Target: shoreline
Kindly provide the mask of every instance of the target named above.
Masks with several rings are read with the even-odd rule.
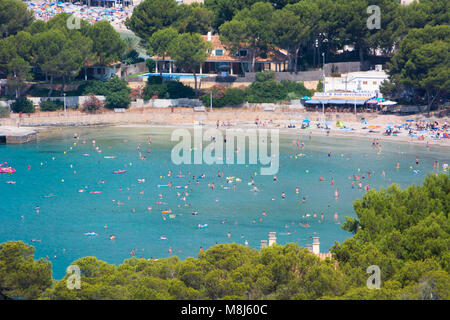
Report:
[[[174,108],[174,113],[169,109],[146,108],[128,110],[124,113],[116,113],[108,111],[100,114],[86,114],[79,111],[68,110],[67,116],[60,112],[38,112],[27,117],[14,114],[9,118],[0,119],[0,126],[17,127],[20,120],[20,127],[42,132],[52,131],[53,129],[86,127],[91,128],[99,127],[146,128],[167,128],[171,129],[182,128],[192,129],[195,124],[202,123],[204,129],[216,128],[216,122],[221,121],[219,129],[247,129],[252,128],[279,129],[280,134],[303,136],[308,139],[307,135],[327,137],[326,129],[318,129],[314,123],[322,118],[322,114],[317,112],[304,112],[296,110],[269,112],[256,108],[242,110],[242,109],[225,108],[208,112],[195,112],[189,108]],[[449,122],[450,118],[428,118],[423,115],[416,115],[407,117],[394,115],[362,114],[325,114],[325,120],[331,121],[329,137],[370,139],[377,139],[381,141],[436,146],[450,148],[450,139],[436,139],[426,136],[421,140],[411,137],[404,129],[396,136],[384,136],[384,129],[389,122],[398,125],[405,123],[408,118],[417,121],[437,121],[442,125],[445,121]],[[301,129],[301,122],[305,119],[309,119],[312,123],[308,129]],[[336,121],[342,121],[348,129],[343,131],[335,126]],[[374,133],[369,133],[369,125],[379,126]],[[255,126],[256,118],[263,125]],[[367,120],[369,124],[362,124],[361,118]],[[286,128],[290,124],[295,124],[296,128]],[[222,126],[230,122],[232,126]]]

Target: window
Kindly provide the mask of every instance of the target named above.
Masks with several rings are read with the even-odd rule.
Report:
[[[369,83],[367,81],[363,81],[363,85],[367,85]]]
[[[377,83],[377,81],[373,81],[373,85],[376,85]]]
[[[225,50],[221,49],[216,49],[215,51],[215,55],[218,56],[223,56],[223,51]]]

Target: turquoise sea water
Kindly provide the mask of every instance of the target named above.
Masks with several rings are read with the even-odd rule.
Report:
[[[121,264],[135,248],[135,257],[161,258],[170,256],[169,249],[182,259],[198,254],[200,247],[206,249],[216,243],[236,242],[259,248],[261,239],[267,239],[269,232],[276,231],[278,243],[297,242],[300,246],[312,243],[311,236],[319,235],[322,253],[328,251],[335,241],[342,241],[350,236],[334,220],[334,214],[338,212],[338,221],[343,222],[345,216],[355,216],[351,202],[363,195],[364,189],[352,188],[349,176],[366,173],[362,183],[376,189],[396,182],[403,188],[412,184],[421,184],[427,172],[433,172],[433,161],[438,160],[440,164],[450,162],[449,148],[416,146],[384,142],[380,153],[371,145],[371,141],[362,139],[315,137],[311,140],[295,131],[291,135],[281,136],[280,147],[280,168],[275,182],[272,176],[260,176],[259,165],[174,165],[171,161],[171,148],[177,143],[170,140],[171,129],[155,128],[76,128],[40,133],[38,142],[22,145],[0,145],[0,162],[6,162],[18,171],[13,174],[0,174],[0,241],[21,240],[36,247],[36,257],[48,257],[53,264],[54,278],[60,279],[71,262],[83,256],[95,256],[109,263]],[[305,147],[301,150],[292,145],[292,138],[305,142]],[[229,175],[243,180],[229,185],[226,180]],[[250,176],[260,192],[251,191]],[[175,219],[160,212],[171,209]],[[189,191],[186,201],[176,194]],[[128,170],[122,174],[113,174],[112,170]],[[147,160],[141,160],[137,148],[139,144],[141,153]],[[149,135],[153,141],[147,153]],[[192,180],[204,173],[207,178]],[[199,229],[198,224],[208,224],[207,228]],[[157,187],[172,182],[173,187]],[[75,131],[81,137],[77,140],[73,139]],[[339,189],[339,198],[335,199],[335,189]],[[281,199],[281,192],[286,192],[286,200]],[[96,232],[98,236],[86,236],[90,232]],[[223,171],[224,178],[218,177],[218,171]],[[207,186],[214,182],[215,191]],[[375,173],[367,179],[367,171]],[[323,211],[324,221],[318,222]],[[421,170],[416,174],[410,167]],[[110,240],[110,235],[115,235],[116,240]],[[414,164],[417,156],[420,165]],[[177,177],[180,170],[184,177]],[[395,168],[398,160],[401,168]],[[321,175],[326,181],[318,181]],[[90,191],[102,191],[91,195]],[[115,159],[103,158],[114,155]],[[301,152],[304,156],[294,157]],[[174,172],[168,177],[169,169]],[[312,217],[315,211],[319,217]],[[331,185],[331,177],[336,184]],[[160,240],[163,235],[168,240]],[[103,151],[99,154],[96,147]],[[302,226],[307,222],[310,227]]]

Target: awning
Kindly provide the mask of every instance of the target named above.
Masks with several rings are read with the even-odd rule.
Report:
[[[347,103],[347,101],[342,99],[330,99],[329,101],[328,99],[328,104],[330,104],[343,105]]]
[[[304,102],[307,104],[328,104],[328,100],[310,99],[312,100],[308,100]]]
[[[346,100],[347,102],[347,104],[354,105],[355,105],[355,104],[360,106],[365,104],[365,101],[363,100]]]

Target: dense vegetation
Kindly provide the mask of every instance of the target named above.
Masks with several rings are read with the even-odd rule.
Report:
[[[90,81],[80,86],[79,90],[82,95],[102,95],[106,97],[106,102],[105,107],[109,109],[120,108],[128,108],[131,101],[130,94],[131,90],[128,86],[128,82],[124,79],[120,79],[116,76],[112,76],[109,80],[105,81]]]
[[[164,79],[160,76],[150,76],[145,87],[144,86],[143,95],[144,100],[149,100],[155,97],[162,99],[195,98],[195,91],[191,87],[184,84],[176,80],[168,80]]]
[[[294,81],[286,81],[284,80],[279,82],[275,80],[275,73],[270,71],[265,71],[263,72],[256,73],[256,79],[251,85],[246,88],[227,88],[224,86],[214,86],[212,89],[212,97],[213,107],[219,107],[239,105],[247,101],[251,103],[275,103],[281,101],[286,101],[295,99],[299,99],[304,96],[310,96],[312,92],[304,87],[303,83],[299,83]],[[204,105],[209,106],[210,104],[210,93],[204,95],[200,98]]]
[[[97,64],[104,65],[118,61],[126,52],[126,45],[119,35],[107,21],[101,21],[93,25],[81,19],[79,28],[68,28],[69,15],[65,13],[59,14],[47,22],[27,20],[17,25],[22,20],[14,21],[8,16],[15,7],[11,6],[1,12],[7,17],[0,19],[0,30],[7,29],[0,35],[0,72],[6,73],[10,80],[17,82],[16,97],[20,95],[20,84],[24,85],[24,81],[33,77],[49,79],[52,85],[55,78],[62,81],[61,92],[64,91],[65,83],[76,78],[84,67]],[[20,5],[21,14],[28,15],[25,5]],[[18,0],[0,0],[1,5],[5,1],[9,2]],[[53,93],[50,89],[48,97]]]
[[[55,101],[48,100],[46,101],[42,101],[40,104],[40,111],[55,111],[60,110],[64,108],[64,102],[62,101],[57,100]]]
[[[246,61],[249,71],[255,71],[256,56],[265,57],[273,47],[284,49],[288,54],[290,71],[321,66],[322,60],[319,53],[325,53],[327,62],[336,59],[340,61],[366,60],[371,58],[377,49],[386,58],[393,58],[393,63],[387,65],[393,83],[385,85],[383,92],[408,103],[428,105],[428,109],[445,103],[448,99],[450,84],[448,80],[449,61],[448,38],[445,30],[450,22],[449,13],[449,2],[445,0],[422,0],[407,6],[400,5],[399,1],[393,0],[222,0],[205,0],[205,5],[176,5],[175,0],[145,0],[135,10],[127,25],[140,37],[151,55],[174,56],[169,51],[177,33],[196,32],[204,34],[211,29],[220,35],[221,40],[228,50],[235,53],[242,49],[247,50],[248,54],[240,57],[242,74]],[[366,11],[371,4],[380,7],[380,29],[371,29],[367,27],[371,14]],[[354,46],[354,51],[337,55],[337,50],[342,50],[345,45]],[[427,38],[417,41],[419,34],[431,35]],[[201,59],[193,64],[189,64],[187,69],[192,69]],[[439,32],[429,28],[442,26]],[[407,43],[415,43],[419,45],[413,47]]]
[[[199,253],[198,258],[191,258],[181,261],[177,257],[155,260],[132,258],[117,266],[108,264],[93,257],[85,257],[73,262],[81,271],[81,290],[69,290],[66,285],[69,275],[59,281],[51,281],[51,263],[33,259],[34,248],[19,241],[0,244],[0,291],[9,297],[56,299],[427,299],[450,299],[450,222],[448,217],[450,210],[450,180],[447,174],[429,175],[421,186],[411,186],[404,190],[394,186],[379,191],[371,190],[353,204],[358,218],[348,218],[343,228],[354,233],[352,237],[332,247],[333,258],[322,261],[307,250],[294,244],[270,246],[259,251],[235,244],[221,244]],[[368,276],[365,269],[373,264],[381,267],[381,289],[367,289],[366,284]]]
[[[384,55],[384,61],[392,59],[391,63],[387,65],[392,81],[383,88],[384,93],[407,103],[428,105],[428,110],[444,104],[448,99],[450,84],[448,80],[449,60],[449,0],[422,0],[404,7],[396,0],[206,0],[204,4],[178,5],[175,0],[145,0],[138,5],[125,24],[139,37],[150,55],[171,56],[180,72],[195,72],[208,56],[209,44],[200,35],[212,30],[220,35],[221,40],[228,50],[235,52],[241,49],[247,50],[248,54],[244,56],[239,55],[243,72],[245,63],[250,71],[255,71],[256,56],[265,57],[276,47],[287,51],[290,71],[320,67],[322,62],[320,54],[324,52],[327,62],[372,59],[376,50]],[[76,78],[84,67],[94,64],[107,64],[121,59],[126,62],[140,61],[134,46],[122,39],[107,22],[101,21],[92,25],[82,20],[79,29],[67,29],[68,14],[59,14],[48,22],[35,21],[25,5],[17,0],[0,0],[0,73],[8,75],[10,87],[16,87],[16,97],[20,96],[25,81],[34,77],[62,81],[62,92],[66,81]],[[366,11],[370,5],[379,6],[381,15],[380,29],[371,29],[366,26],[371,14]],[[354,51],[337,54],[346,45],[352,46]],[[167,65],[160,65],[160,72],[166,71]]]
[[[28,99],[25,97],[21,97],[17,99],[10,105],[12,111],[16,113],[33,113],[35,112],[35,108],[32,101]]]

